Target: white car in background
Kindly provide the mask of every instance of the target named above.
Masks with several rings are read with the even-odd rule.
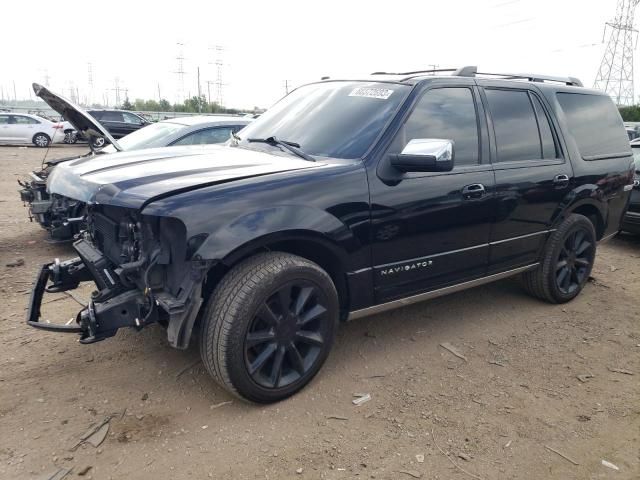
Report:
[[[38,147],[47,147],[52,143],[61,143],[65,140],[64,124],[59,122],[53,122],[35,115],[19,113],[3,113],[0,113],[0,144],[33,144]]]

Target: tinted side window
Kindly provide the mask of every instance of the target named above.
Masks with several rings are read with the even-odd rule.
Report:
[[[557,93],[557,98],[567,120],[569,130],[575,140],[581,155],[586,160],[593,160],[615,156],[630,155],[629,141],[624,129],[621,117],[613,102],[608,96],[566,93]]]
[[[424,139],[433,138],[453,140],[455,145],[455,165],[462,165],[479,164],[479,146],[477,117],[473,95],[470,88],[438,88],[431,90],[424,94],[400,131],[392,146],[392,151],[399,153],[411,139]]]
[[[230,135],[233,130],[232,127],[219,127],[217,128],[207,129],[192,133],[173,143],[173,145],[188,145],[211,144],[223,143],[229,139]]]
[[[8,124],[9,122],[9,116],[7,115],[0,115],[0,124]]]
[[[124,121],[123,117],[122,112],[108,111],[104,111],[101,116],[100,120],[105,121],[119,122],[123,122]]]
[[[503,162],[542,159],[540,138],[535,114],[527,92],[515,90],[499,90],[487,89],[486,94],[495,132],[497,148],[497,162]]]
[[[549,120],[539,99],[536,95],[531,95],[532,100],[534,105],[539,127],[543,156],[544,159],[554,159],[560,157],[554,138]]]
[[[122,114],[125,122],[128,123],[138,125],[142,124],[142,120],[137,116],[130,113],[124,112]]]

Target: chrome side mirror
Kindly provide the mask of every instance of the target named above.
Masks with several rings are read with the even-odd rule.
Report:
[[[446,139],[413,139],[409,141],[400,154],[394,154],[390,155],[390,162],[393,167],[403,172],[439,172],[452,171],[454,164],[454,141]]]

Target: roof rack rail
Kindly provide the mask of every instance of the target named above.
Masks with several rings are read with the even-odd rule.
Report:
[[[371,73],[371,75],[397,75],[401,76],[408,75],[414,75],[424,73],[430,73],[449,72],[453,72],[457,69],[453,68],[446,69],[431,69],[414,71],[406,72],[388,72],[380,71]]]
[[[578,78],[572,77],[553,76],[527,73],[519,73],[515,74],[511,73],[500,73],[478,72],[476,66],[466,66],[458,69],[454,72],[454,75],[459,76],[465,76],[474,77],[479,75],[500,77],[506,79],[521,79],[536,82],[546,82],[546,81],[559,83],[563,83],[567,85],[574,86],[583,87],[582,83]]]
[[[406,76],[417,75],[425,73],[432,73],[451,72],[452,76],[470,77],[483,76],[499,77],[503,79],[526,80],[534,82],[551,82],[562,83],[571,86],[583,87],[583,83],[576,77],[566,77],[543,75],[527,73],[521,73],[517,74],[509,73],[500,73],[478,72],[476,66],[465,66],[458,68],[436,69],[422,70],[406,72],[375,72],[371,75],[402,75]]]

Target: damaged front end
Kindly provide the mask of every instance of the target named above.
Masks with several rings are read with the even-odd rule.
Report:
[[[83,220],[85,209],[85,203],[55,194],[50,194],[47,190],[47,178],[55,165],[50,165],[39,171],[32,172],[29,177],[18,181],[21,187],[19,194],[22,201],[29,209],[29,221],[35,221],[50,234],[50,243],[69,241],[85,227]]]
[[[187,348],[191,334],[202,300],[201,289],[204,276],[209,267],[208,262],[192,261],[186,257],[188,252],[182,223],[174,219],[143,216],[133,210],[116,207],[92,206],[87,217],[87,231],[72,244],[79,257],[64,262],[56,261],[42,266],[36,279],[27,314],[27,323],[33,327],[51,331],[79,333],[81,343],[93,343],[112,336],[122,327],[142,328],[153,323],[160,323],[168,329],[169,344],[177,348]],[[97,288],[91,295],[87,306],[77,313],[74,324],[54,324],[41,319],[41,307],[44,294],[69,291],[88,281],[93,282]]]

